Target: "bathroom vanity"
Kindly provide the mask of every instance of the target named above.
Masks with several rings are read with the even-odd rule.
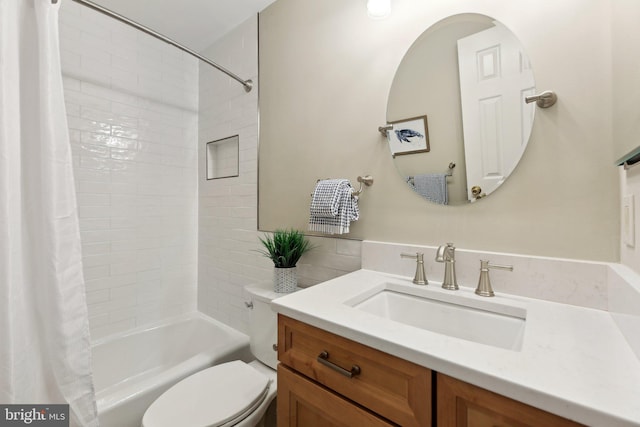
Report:
[[[581,425],[571,421],[409,362],[320,329],[281,315],[279,319],[279,338],[278,342],[280,366],[278,372],[278,420],[280,426],[318,427],[331,426],[385,426],[400,425],[408,427],[431,426],[434,419],[438,426],[520,425],[571,426]]]
[[[473,294],[473,289],[462,287],[454,292],[441,289],[439,283],[416,287],[409,278],[365,270],[360,270],[274,301],[274,309],[279,312],[278,357],[278,418],[280,426],[362,425],[443,426],[488,425],[619,426],[640,425],[640,409],[637,404],[640,393],[640,363],[607,312],[511,295],[483,298]],[[449,329],[438,329],[447,321],[458,325]],[[457,330],[471,330],[467,335],[455,335]],[[429,319],[426,323],[410,320],[422,317]]]

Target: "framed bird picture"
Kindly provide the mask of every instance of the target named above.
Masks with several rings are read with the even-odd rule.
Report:
[[[387,137],[392,156],[411,154],[430,151],[427,120],[427,115],[402,120],[389,122],[393,125],[393,129],[387,131]]]

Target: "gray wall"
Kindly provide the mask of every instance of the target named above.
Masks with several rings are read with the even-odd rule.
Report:
[[[612,25],[613,49],[612,53],[613,63],[613,135],[616,160],[640,146],[640,122],[638,118],[640,110],[640,79],[637,74],[640,67],[640,33],[637,29],[637,18],[640,14],[640,2],[633,0],[616,0],[613,4]],[[640,224],[640,209],[636,206],[640,199],[640,164],[637,164],[627,171],[621,169],[621,196],[633,196],[636,207],[630,212],[625,212],[623,207],[621,214],[621,262],[640,273],[640,227],[634,224]],[[628,233],[632,238],[625,238]]]
[[[376,183],[360,198],[361,218],[352,228],[352,237],[374,240],[438,245],[449,240],[459,247],[571,258],[614,261],[619,257],[619,194],[612,139],[612,73],[611,2],[606,0],[522,1],[496,0],[435,0],[425,1],[395,0],[390,18],[376,22],[367,17],[364,2],[293,0],[278,0],[260,15],[260,104],[259,227],[265,230],[291,226],[306,230],[310,195],[317,178],[346,177],[354,181],[359,174],[373,174]],[[556,90],[560,101],[551,109],[537,111],[531,139],[523,160],[508,181],[487,200],[461,207],[445,207],[427,204],[400,181],[377,126],[386,122],[387,98],[396,68],[410,45],[427,27],[449,15],[468,12],[484,14],[498,19],[515,33],[529,54],[539,90]]]
[[[638,120],[638,112],[640,108],[640,80],[637,75],[640,68],[640,33],[637,29],[637,18],[640,14],[640,2],[633,0],[614,0],[613,4],[612,21],[612,31],[613,47],[612,51],[613,65],[613,115],[614,121],[613,132],[616,160],[640,146],[640,120]]]

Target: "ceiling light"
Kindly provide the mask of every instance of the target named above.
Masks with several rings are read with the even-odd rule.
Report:
[[[382,19],[387,17],[390,15],[391,9],[390,0],[367,0],[367,6],[368,16],[373,19]]]

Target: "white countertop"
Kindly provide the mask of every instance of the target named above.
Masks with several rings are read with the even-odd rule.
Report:
[[[508,350],[451,337],[395,322],[356,309],[344,303],[366,292],[389,283],[401,286],[414,287],[409,278],[365,270],[360,270],[274,300],[272,304],[275,311],[415,363],[550,412],[590,426],[640,426],[640,363],[608,312],[504,294],[491,298],[477,297],[470,288],[461,287],[456,293],[462,298],[475,298],[498,303],[504,302],[526,308],[527,313],[524,337],[520,351]],[[452,293],[441,289],[438,283],[430,283],[429,290],[435,292]]]

